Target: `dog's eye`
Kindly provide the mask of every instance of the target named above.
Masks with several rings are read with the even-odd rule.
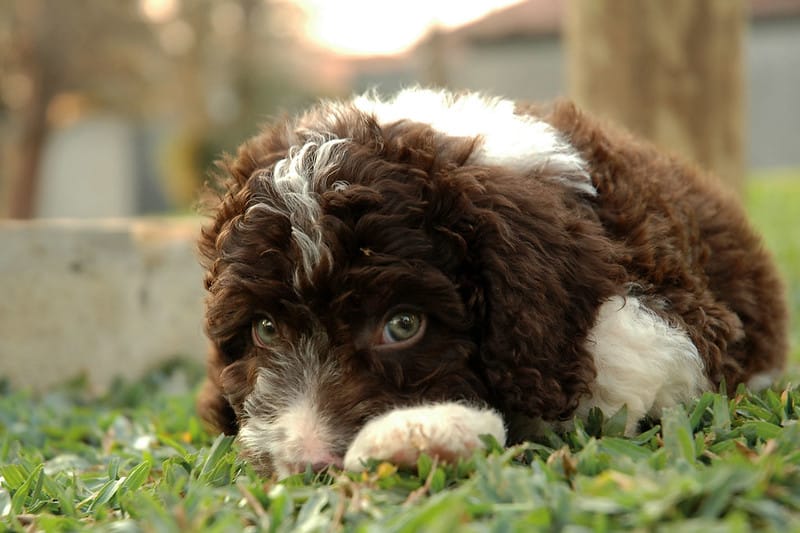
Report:
[[[278,330],[273,320],[268,317],[264,317],[254,320],[252,327],[252,334],[255,344],[262,347],[266,347],[272,344],[278,336]]]
[[[381,344],[395,344],[409,341],[421,334],[425,323],[423,315],[413,312],[405,311],[396,314],[390,317],[385,324],[382,331]]]

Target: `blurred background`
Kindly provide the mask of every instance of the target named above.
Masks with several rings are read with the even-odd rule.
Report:
[[[4,0],[0,3],[0,217],[108,217],[191,212],[197,190],[220,152],[231,151],[272,115],[295,110],[319,97],[339,97],[376,87],[384,94],[413,83],[484,91],[516,99],[545,100],[565,95],[716,171],[739,189],[745,176],[800,168],[800,0],[496,0],[406,0],[402,2],[363,0]]]
[[[176,355],[202,362],[207,348],[203,328],[203,276],[194,250],[201,219],[193,214],[200,189],[220,154],[232,151],[272,116],[293,112],[319,98],[344,97],[373,88],[385,94],[415,84],[482,91],[509,98],[540,101],[564,97],[714,171],[739,193],[784,273],[795,318],[800,311],[800,0],[155,0],[0,0],[0,380],[42,391],[73,376],[85,376],[87,385],[101,391],[117,376],[134,377]],[[800,368],[800,322],[792,326],[794,376]]]

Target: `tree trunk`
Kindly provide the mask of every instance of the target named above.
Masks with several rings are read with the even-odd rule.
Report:
[[[21,110],[20,133],[14,145],[15,156],[12,162],[8,214],[10,218],[25,219],[33,218],[36,214],[42,156],[49,131],[47,119],[47,110],[58,86],[58,64],[53,59],[53,24],[57,24],[48,14],[48,4],[37,0],[16,3],[14,14],[17,18],[18,32],[16,46],[23,68],[31,84],[31,92],[29,100]]]
[[[39,191],[39,183],[41,162],[45,141],[47,136],[46,111],[48,103],[48,98],[41,93],[42,89],[37,87],[34,99],[26,113],[22,126],[23,130],[18,146],[15,160],[16,164],[11,190],[8,217],[16,219],[26,219],[33,218],[35,214],[37,196]]]
[[[583,108],[622,124],[632,131],[711,170],[737,190],[741,190],[744,172],[744,104],[742,43],[745,19],[745,3],[741,0],[569,0],[566,22],[569,86],[573,98]]]

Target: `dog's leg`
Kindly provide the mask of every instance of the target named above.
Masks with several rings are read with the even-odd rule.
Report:
[[[365,460],[372,459],[388,461],[398,465],[414,467],[422,453],[450,462],[469,457],[477,449],[483,447],[483,442],[479,437],[485,434],[492,435],[501,446],[505,444],[506,432],[501,415],[494,410],[463,405],[458,403],[440,403],[425,406],[395,409],[370,421],[360,430],[345,456],[344,465],[347,470],[363,471]]]
[[[628,436],[636,435],[639,421],[646,415],[660,417],[662,409],[687,401],[712,388],[704,372],[703,362],[696,348],[686,332],[668,323],[646,308],[637,297],[612,297],[599,308],[597,321],[587,340],[587,347],[593,355],[597,373],[596,381],[591,385],[591,395],[583,399],[575,415],[585,419],[591,407],[598,407],[609,417],[626,405],[628,417],[625,432]]]

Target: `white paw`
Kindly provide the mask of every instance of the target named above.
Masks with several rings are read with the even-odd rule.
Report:
[[[370,421],[359,431],[344,458],[344,469],[357,471],[364,470],[364,462],[368,459],[388,461],[401,466],[415,466],[419,457],[423,453],[447,462],[453,462],[460,458],[470,457],[475,450],[484,446],[479,435],[491,434],[501,445],[505,445],[506,433],[501,415],[492,409],[472,407],[456,403],[442,403],[425,406],[395,409]]]

